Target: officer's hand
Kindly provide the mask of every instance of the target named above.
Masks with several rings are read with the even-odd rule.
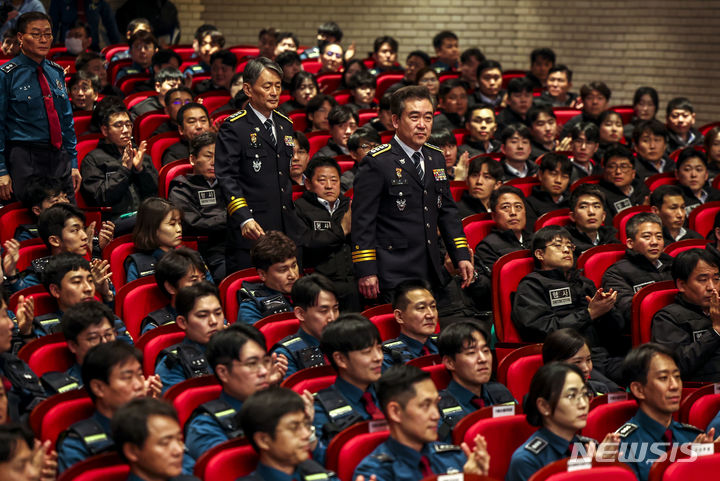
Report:
[[[288,367],[288,361],[285,355],[281,354],[279,356],[276,352],[271,355],[272,364],[267,374],[268,383],[272,385],[281,383],[287,371]]]
[[[353,41],[350,45],[345,51],[344,57],[346,61],[347,61],[353,58],[355,54],[356,47],[356,43]]]
[[[563,139],[559,142],[558,142],[556,146],[555,151],[566,151],[571,150],[571,146],[572,138],[569,136]]]
[[[586,296],[586,300],[588,301],[588,309],[591,319],[594,320],[602,316],[611,310],[614,306],[617,299],[617,292],[612,289],[606,292],[601,288],[599,288],[593,297]]]
[[[713,289],[710,300],[709,312],[712,323],[712,326],[714,330],[720,333],[720,297],[717,289]]]
[[[251,220],[242,226],[241,232],[242,236],[248,239],[252,240],[256,240],[265,234],[265,233],[261,226],[254,220]]]
[[[75,168],[73,168],[71,172],[71,175],[73,184],[73,188],[74,192],[78,192],[80,188],[82,179],[79,169]]]
[[[315,410],[314,409],[314,397],[313,393],[306,389],[301,395],[304,403],[305,414],[310,422],[313,422]]]
[[[142,171],[142,166],[143,158],[146,152],[147,148],[147,141],[142,141],[138,149],[132,149],[133,156],[132,163],[133,167],[138,171]]]
[[[9,200],[13,191],[12,186],[12,181],[9,175],[0,176],[0,199],[5,200]]]
[[[475,274],[473,265],[470,261],[464,260],[459,261],[458,269],[461,277],[463,281],[460,288],[465,288],[469,286],[474,280],[474,276]]]
[[[458,159],[454,169],[454,181],[461,181],[466,179],[469,166],[469,161],[470,157],[469,152],[465,151],[460,156]]]
[[[32,332],[34,313],[34,297],[26,297],[20,294],[18,301],[16,312],[17,323],[20,334],[24,335],[28,335]]]
[[[161,397],[162,389],[163,384],[158,374],[147,377],[145,380],[145,386],[146,396],[150,397],[159,398]]]
[[[19,253],[20,243],[15,239],[8,239],[3,245],[5,251],[5,255],[2,260],[2,265],[3,271],[6,276],[11,276],[17,274],[16,265],[19,259]]]
[[[103,221],[101,227],[100,231],[98,234],[98,243],[101,250],[102,250],[113,240],[114,236],[114,232],[115,226],[113,222],[109,221]]]
[[[104,300],[108,301],[112,300],[112,294],[110,288],[110,279],[112,275],[110,269],[110,265],[108,260],[93,259],[91,262],[91,273],[97,292],[100,293]]]
[[[43,481],[48,481],[56,479],[57,465],[57,453],[53,450],[51,450],[51,443],[49,440],[42,442],[36,439],[34,442],[33,449],[31,455],[30,462],[38,473],[40,473],[39,479]]]
[[[379,288],[379,281],[376,275],[361,277],[358,282],[358,288],[362,296],[368,299],[374,299],[378,297],[380,291]]]
[[[613,460],[617,459],[619,449],[620,437],[618,433],[608,433],[603,440],[600,445],[596,447],[595,443],[590,443],[587,449],[588,457],[594,458],[597,454],[598,458],[596,459]]]
[[[358,475],[355,479],[355,481],[365,481],[365,477],[361,475]],[[373,474],[374,475],[371,475],[368,481],[377,481],[377,476]]]
[[[467,461],[463,468],[463,472],[468,473],[477,474],[483,476],[487,476],[489,472],[490,460],[490,456],[487,450],[487,444],[484,437],[479,434],[474,438],[475,447],[472,451],[466,442],[462,442],[461,447],[467,457]]]

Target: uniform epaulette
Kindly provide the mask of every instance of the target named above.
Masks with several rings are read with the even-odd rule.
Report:
[[[390,462],[394,462],[394,458],[390,455],[386,453],[379,453],[372,455],[372,459],[373,458],[382,463]]]
[[[6,62],[0,69],[2,71],[5,73],[10,73],[19,66],[17,64],[13,62]]]
[[[309,474],[304,476],[304,481],[319,481],[326,480],[330,477],[328,473],[316,473],[312,474]]]
[[[47,64],[59,70],[64,72],[64,68],[60,65],[50,60],[47,59],[45,60]]]
[[[638,429],[638,425],[628,422],[627,422],[619,428],[616,432],[622,438],[626,438],[633,432]]]
[[[241,110],[227,118],[228,121],[233,122],[241,118],[247,114],[247,110]]]
[[[585,444],[590,443],[598,444],[597,441],[593,438],[585,436],[579,435],[576,436],[576,437],[578,441]]]
[[[382,344],[382,347],[391,348],[400,346],[404,346],[406,344],[402,341],[389,341],[387,342]]]
[[[283,118],[287,120],[292,124],[293,123],[292,119],[291,119],[277,110],[274,110],[273,112]]]
[[[282,346],[287,347],[302,340],[299,336],[295,336],[286,341],[281,343]]]
[[[701,433],[705,432],[704,431],[697,427],[693,425],[684,423],[679,423],[681,424],[681,426],[694,432]]]
[[[456,451],[461,451],[461,448],[459,446],[452,444],[441,443],[437,444],[434,444],[433,447],[436,453],[440,453]]]
[[[531,439],[524,447],[527,450],[536,455],[543,451],[547,447],[548,443],[547,441],[541,438],[536,436]]]
[[[440,152],[442,153],[443,151],[442,149],[434,145],[429,143],[427,143],[423,144],[427,147]]]
[[[374,157],[381,153],[385,152],[389,150],[390,150],[391,146],[390,144],[382,144],[378,146],[377,146],[368,152],[368,155],[370,155]]]

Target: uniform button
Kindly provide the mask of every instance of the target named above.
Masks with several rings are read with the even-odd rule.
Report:
[[[427,190],[424,190],[424,195],[427,195]]]
[[[278,153],[276,156],[276,158],[279,158],[280,157]]]
[[[427,243],[430,244],[431,244],[431,242],[428,238]]]
[[[426,227],[429,228],[430,228],[430,224],[428,223],[426,223]]]
[[[392,246],[388,246],[388,250],[392,250]]]
[[[278,175],[282,176],[283,174],[283,172],[282,171],[278,171]]]
[[[281,188],[281,192],[284,193],[284,188]]]
[[[285,206],[282,207],[283,210],[287,210],[287,207]]]
[[[425,211],[428,211],[428,207],[426,205],[424,208]]]

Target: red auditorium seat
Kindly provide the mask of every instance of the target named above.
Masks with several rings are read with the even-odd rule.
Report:
[[[153,90],[147,90],[145,91],[137,92],[126,96],[123,100],[125,106],[129,109],[148,98],[152,97],[157,95],[157,92]]]
[[[633,206],[623,210],[614,216],[613,221],[613,226],[616,228],[618,237],[622,244],[624,245],[627,238],[626,233],[626,225],[630,218],[639,213],[644,212],[651,212],[651,206],[639,205],[641,206]]]
[[[403,79],[404,75],[403,73],[385,73],[379,75],[377,79],[376,94],[376,98],[381,98],[385,91],[391,86],[399,82]]]
[[[300,394],[306,390],[315,393],[333,384],[336,378],[336,373],[332,366],[324,365],[303,369],[289,376],[282,382],[282,386],[291,389]]]
[[[75,362],[75,357],[69,349],[62,333],[54,333],[33,340],[22,347],[18,353],[18,357],[26,362],[34,373],[39,376],[43,376],[45,373],[53,371],[65,371],[71,367]]]
[[[542,215],[537,219],[534,227],[536,231],[546,226],[554,225],[563,227],[572,223],[569,216],[570,212],[569,207],[548,212]]]
[[[694,208],[690,213],[688,221],[690,229],[698,232],[701,236],[706,237],[713,228],[715,217],[720,211],[720,201],[711,201]]]
[[[710,384],[696,390],[682,400],[678,417],[680,422],[687,423],[706,431],[709,423],[714,419],[720,409],[720,393],[717,389],[715,384]]]
[[[157,327],[149,331],[140,337],[140,338],[134,345],[143,352],[143,371],[145,376],[150,376],[154,374],[155,370],[155,366],[158,356],[162,350],[175,344],[182,342],[186,334],[175,324],[170,324]]]
[[[152,111],[141,115],[134,120],[134,133],[135,141],[138,142],[149,139],[154,131],[162,124],[169,121],[169,116],[162,111]]]
[[[645,183],[648,188],[653,191],[658,187],[665,185],[678,185],[678,183],[674,172],[668,172],[655,174],[645,179]]]
[[[521,400],[525,394],[529,391],[530,381],[539,368],[543,365],[542,356],[542,344],[532,344],[515,350],[506,356],[498,365],[497,373],[498,381],[506,386],[511,392],[516,400]]]
[[[363,109],[359,111],[359,121],[358,126],[362,126],[366,124],[378,116],[378,111],[375,109]]]
[[[111,280],[115,288],[119,289],[126,284],[126,274],[124,264],[125,259],[131,254],[136,252],[134,244],[132,240],[132,234],[126,234],[115,238],[107,245],[103,251],[103,259],[109,261],[112,274]]]
[[[566,458],[554,462],[545,466],[531,476],[528,481],[605,481],[609,479],[616,481],[632,481],[637,479],[633,471],[627,464],[616,461],[598,461],[593,458],[591,466],[587,469],[574,470],[568,471],[568,460],[571,458]]]
[[[463,229],[467,239],[469,247],[474,251],[476,247],[492,230],[496,224],[489,213],[479,213],[468,216],[462,219]]]
[[[423,358],[430,358],[438,355],[429,355],[409,361],[407,364],[415,365],[419,367],[424,371],[430,374],[432,380],[438,390],[438,391],[446,389],[452,379],[450,374],[442,363],[438,364],[422,364],[428,361]],[[417,363],[413,362],[417,360]]]
[[[23,289],[11,295],[8,304],[8,308],[14,312],[16,311],[20,296],[28,297],[32,297],[35,303],[34,308],[34,312],[35,316],[41,315],[58,311],[58,306],[56,300],[47,291],[41,283],[33,286]]]
[[[50,440],[54,448],[59,435],[73,423],[90,417],[94,411],[94,406],[85,389],[80,389],[54,395],[43,401],[32,410],[29,421],[31,429],[41,441]]]
[[[21,202],[15,202],[6,205],[0,208],[0,244],[4,244],[4,242],[14,237],[15,231],[21,224],[32,224],[35,222],[29,210],[25,208]]]
[[[172,403],[177,410],[181,428],[183,428],[193,412],[197,407],[204,403],[218,398],[222,390],[221,386],[214,375],[208,375],[185,380],[169,388],[162,397]]]
[[[373,421],[362,421],[348,427],[336,435],[329,443],[326,452],[326,466],[328,470],[336,472],[340,469],[341,461],[341,452],[346,444],[357,436],[369,433],[371,426],[376,427]]]
[[[137,279],[122,286],[117,292],[115,303],[115,312],[118,317],[123,320],[127,330],[132,339],[139,340],[141,333],[141,324],[145,317],[151,312],[161,308],[168,304],[169,300],[162,292],[157,285],[154,274]]]
[[[331,137],[327,131],[320,131],[314,133],[310,132],[306,135],[310,146],[309,153],[309,157],[311,158],[323,147],[327,145],[328,141]]]
[[[631,418],[634,416],[638,408],[636,401],[631,400],[602,404],[592,408],[588,414],[586,427],[582,431],[583,435],[599,440],[604,439],[605,435],[615,431]]]
[[[454,426],[452,433],[453,443],[459,445],[464,441],[466,432],[480,420],[485,419],[494,418],[495,411],[494,410],[498,406],[485,406],[487,407],[480,408],[464,417]],[[508,415],[515,415],[522,414],[522,409],[521,405],[512,405],[513,413]]]
[[[173,179],[182,175],[192,174],[193,168],[187,159],[179,159],[162,166],[158,175],[158,192],[159,196],[168,199],[170,184]]]
[[[151,80],[148,74],[130,74],[121,78],[117,83],[117,87],[126,95],[132,94],[138,85],[138,84],[147,83]]]
[[[219,91],[211,91],[203,93],[195,97],[194,101],[203,105],[207,110],[210,115],[219,108],[227,104],[231,99],[230,95],[224,89]]]
[[[634,295],[632,302],[632,343],[634,347],[651,341],[651,335],[652,319],[656,312],[673,302],[678,291],[673,280],[653,283],[642,288]]]
[[[455,202],[459,202],[464,191],[467,191],[467,185],[465,181],[450,181],[451,194]]]
[[[342,463],[339,463],[337,474],[341,481],[354,481],[353,475],[356,468],[361,461],[389,437],[389,431],[380,431],[378,432],[359,434],[346,442],[340,449],[338,459],[342,459]]]
[[[572,118],[582,113],[581,110],[567,107],[553,107],[553,111],[555,114],[557,120],[558,128],[560,128]]]
[[[526,76],[527,72],[523,70],[509,69],[502,73],[502,89],[506,89],[509,82],[511,80],[514,78],[521,78]]]
[[[28,268],[33,260],[43,257],[49,256],[50,252],[44,243],[41,238],[36,238],[30,239],[21,242],[18,252],[18,260],[16,264],[16,268],[18,272],[22,272]]]
[[[530,196],[532,192],[532,187],[541,185],[539,179],[535,176],[529,176],[531,177],[519,178],[515,178],[508,181],[503,184],[506,185],[510,185],[519,189],[522,191],[524,196],[526,197]]]
[[[57,481],[125,481],[129,474],[130,469],[129,465],[125,463],[117,452],[113,451],[93,456],[72,466],[58,476]]]
[[[305,132],[309,127],[308,121],[304,110],[296,110],[291,112],[287,115],[293,123],[293,130]]]
[[[319,87],[319,91],[326,94],[332,94],[337,90],[340,85],[342,78],[342,74],[333,74],[323,74],[317,76],[317,80]]]
[[[297,332],[300,326],[300,322],[295,316],[293,312],[280,313],[269,316],[258,321],[253,325],[262,332],[265,338],[268,351],[277,343],[284,338]]]
[[[147,148],[146,152],[150,155],[151,159],[156,170],[160,171],[162,167],[162,156],[167,149],[180,141],[181,137],[177,131],[172,131],[159,134],[147,139]]]
[[[73,118],[74,128],[77,138],[88,132],[92,117],[90,113],[81,112],[73,114]]]
[[[399,326],[395,320],[391,303],[370,308],[362,312],[362,315],[369,319],[378,329],[382,340],[385,341],[399,336],[400,332]]]
[[[584,270],[583,275],[594,282],[597,288],[601,287],[602,277],[607,269],[613,264],[624,257],[626,248],[621,244],[609,244],[592,247],[579,256],[577,263],[577,270]]]
[[[651,468],[650,477],[650,481],[680,481],[707,479],[714,479],[720,469],[720,450],[717,442],[714,446],[714,454],[705,456],[699,456],[692,462],[681,462],[677,461],[673,462],[657,463]],[[680,455],[681,458],[686,456]]]
[[[504,255],[496,261],[492,273],[492,300],[496,332],[499,341],[520,343],[522,341],[511,319],[512,302],[511,294],[516,291],[519,283],[525,275],[533,271],[533,260],[529,250],[522,250]]]
[[[664,248],[664,252],[672,257],[676,256],[683,251],[695,248],[705,249],[706,245],[711,241],[707,239],[685,239],[683,240],[674,242],[668,245]]]
[[[220,293],[221,304],[224,308],[225,316],[229,323],[234,323],[237,318],[239,308],[239,304],[237,296],[237,292],[242,286],[242,282],[259,282],[260,279],[255,268],[250,268],[235,272],[222,280],[218,288]]]
[[[127,43],[117,44],[109,45],[103,48],[101,52],[105,57],[106,61],[110,62],[113,56],[119,53],[127,51],[128,47]]]
[[[571,184],[570,188],[570,192],[574,191],[579,185],[586,183],[594,184],[598,184],[602,179],[602,175],[592,175],[590,176],[582,177]]]
[[[258,460],[258,455],[246,439],[242,437],[230,440],[215,446],[206,452],[197,460],[194,470],[194,475],[203,480],[222,481],[234,481],[240,477],[248,475],[255,470]]]

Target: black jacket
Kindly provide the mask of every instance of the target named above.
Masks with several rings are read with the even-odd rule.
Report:
[[[490,212],[480,200],[472,197],[468,191],[463,191],[460,200],[456,204],[458,208],[459,215],[461,219],[479,213],[486,213]]]
[[[501,161],[501,165],[503,168],[503,183],[513,179],[518,178],[517,175],[509,170],[505,160],[504,159]],[[528,160],[526,161],[527,169],[527,173],[526,178],[535,175],[538,171],[539,168],[537,164]]]
[[[626,208],[643,204],[645,198],[650,195],[650,191],[643,181],[637,177],[632,181],[633,192],[628,196],[625,194],[613,184],[603,179],[597,184],[605,195],[606,199],[606,203],[605,210],[607,215],[606,224],[612,224],[613,217]]]
[[[544,214],[552,211],[569,207],[569,192],[566,191],[558,202],[555,202],[547,191],[542,190],[541,187],[536,185],[537,186],[533,186],[531,195],[526,198],[526,203],[530,208],[531,212],[527,212],[528,222],[533,218],[533,223],[528,225],[534,226],[534,221]]]
[[[572,164],[573,168],[571,174],[570,181],[570,185],[581,178],[593,175],[598,175],[602,174],[602,168],[599,163],[591,159],[591,168],[589,172],[585,171],[584,169],[574,162]]]
[[[154,95],[140,102],[132,107],[130,111],[134,116],[138,117],[145,113],[157,110],[162,110],[164,107],[160,103],[158,95]]]
[[[504,129],[504,128],[510,125],[518,123],[524,125],[526,124],[526,120],[510,108],[506,107],[496,116],[497,130],[498,136]]]
[[[616,236],[617,230],[611,226],[601,226],[598,230],[598,241],[596,245],[584,232],[581,232],[574,223],[565,227],[571,235],[571,238],[576,247],[575,254],[576,258],[585,251],[597,245],[616,244],[620,242]]]
[[[666,157],[664,158],[665,162],[661,170],[660,170],[652,163],[638,155],[635,160],[636,172],[636,179],[643,180],[653,175],[661,173],[673,172],[675,168],[676,163]]]
[[[672,130],[668,129],[668,140],[667,144],[666,151],[669,154],[678,149],[698,145],[702,145],[704,137],[696,128],[692,127],[689,133],[689,139],[691,134],[694,137],[688,142],[684,141],[675,133]]]
[[[439,131],[442,129],[448,129],[451,133],[455,129],[460,129],[465,127],[464,120],[459,114],[453,113],[447,113],[442,111],[434,117],[433,121],[432,132],[434,133]]]
[[[163,154],[161,162],[163,166],[171,162],[176,160],[187,159],[189,158],[189,146],[188,141],[181,137],[181,140],[167,148]]]
[[[666,246],[678,241],[690,239],[704,239],[701,235],[694,231],[690,229],[685,229],[685,234],[681,238],[677,239],[673,238],[669,231],[666,227],[663,227],[662,232],[663,232],[664,244]]]
[[[704,204],[693,193],[691,189],[688,187],[681,185],[680,186],[683,191],[683,196],[686,208],[685,209],[688,216],[694,208]],[[720,190],[711,187],[709,183],[705,183],[704,190],[708,195],[704,202],[716,201],[720,199]]]
[[[470,158],[478,155],[499,152],[501,148],[501,144],[498,140],[490,139],[487,150],[483,142],[477,142],[472,140],[468,137],[462,145],[458,147],[458,156],[462,155],[464,152],[468,152]]]
[[[344,153],[339,146],[331,137],[325,146],[319,149],[313,156],[313,158],[320,156],[333,157],[345,154]]]

